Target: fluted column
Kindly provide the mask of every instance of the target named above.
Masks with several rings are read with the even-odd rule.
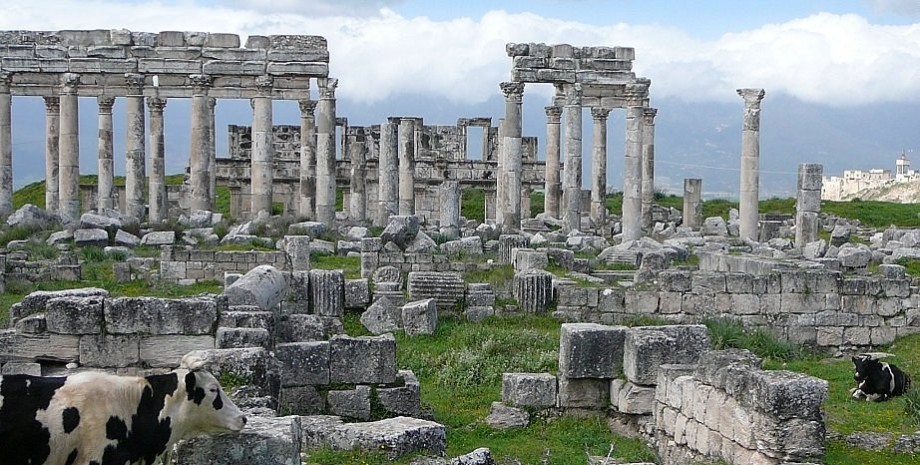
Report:
[[[145,201],[144,197],[145,177],[145,140],[146,132],[143,88],[144,84],[144,76],[139,74],[125,74],[127,88],[126,105],[126,214],[141,221],[145,221]]]
[[[271,97],[272,81],[269,76],[262,76],[257,79],[258,96],[251,99],[253,118],[251,138],[252,142],[251,159],[251,207],[250,211],[253,217],[264,211],[270,215],[272,211],[272,186],[273,178],[272,163],[274,152],[273,146],[272,111],[272,101]]]
[[[305,99],[299,101],[301,116],[300,138],[301,142],[299,196],[299,215],[311,219],[315,217],[316,166],[316,137],[314,113],[316,101]]]
[[[13,212],[12,195],[13,191],[12,168],[12,138],[11,111],[12,102],[10,89],[12,80],[10,73],[0,73],[0,220],[4,219]]]
[[[759,139],[761,102],[765,95],[764,89],[749,88],[736,90],[744,100],[744,110],[741,155],[741,174],[739,212],[740,220],[740,236],[746,239],[758,240],[759,160],[760,145]]]
[[[63,73],[62,78],[62,86],[60,98],[59,179],[60,207],[61,218],[64,224],[71,224],[79,220],[80,214],[79,181],[79,117],[77,89],[80,83],[80,75],[72,73]]]
[[[565,150],[566,154],[564,168],[565,172],[564,195],[564,201],[565,205],[563,213],[564,226],[566,231],[579,230],[581,226],[582,149],[582,120],[581,89],[580,85],[576,84],[566,87],[566,103],[564,108],[565,120]]]
[[[643,103],[647,95],[648,87],[646,83],[627,84],[626,95],[626,138],[624,164],[624,190],[622,212],[623,241],[640,239],[642,235],[641,221],[642,205],[642,151],[644,111]]]
[[[399,179],[398,183],[399,203],[399,215],[415,215],[415,209],[414,177],[415,173],[415,124],[416,122],[414,118],[402,118],[399,120],[398,133],[398,161]]]
[[[546,148],[545,171],[545,197],[544,212],[554,218],[560,218],[559,208],[561,193],[560,170],[560,119],[562,112],[562,108],[557,106],[546,106],[545,110],[547,118],[547,133]]]
[[[593,120],[592,182],[591,197],[591,207],[590,216],[595,228],[601,229],[606,222],[606,207],[605,203],[607,187],[607,126],[608,116],[611,110],[606,108],[592,108],[591,112]]]
[[[655,159],[655,118],[657,113],[657,109],[651,108],[644,108],[644,116],[642,137],[643,139],[642,160],[642,227],[651,232],[652,224],[652,209],[654,202],[655,188],[654,181]]]
[[[45,196],[45,208],[49,213],[58,214],[60,209],[59,204],[59,152],[60,112],[59,97],[44,97],[46,109],[45,130],[45,181],[46,185]]]
[[[209,184],[209,211],[216,211],[216,181],[217,177],[216,150],[216,117],[215,112],[217,99],[209,97],[208,102],[209,136],[209,160],[208,164]]]
[[[525,84],[516,82],[502,82],[500,87],[505,97],[505,116],[503,124],[502,151],[504,176],[499,177],[499,180],[505,182],[504,194],[505,198],[498,201],[505,201],[502,209],[503,217],[498,219],[503,227],[507,230],[516,230],[520,228],[521,216],[523,147],[522,142],[522,101]]]
[[[366,187],[366,156],[367,150],[365,133],[363,128],[355,128],[355,134],[348,136],[349,140],[349,150],[351,167],[349,193],[349,207],[348,211],[349,217],[353,222],[363,223],[366,219],[367,206]]]
[[[399,176],[397,155],[398,151],[398,142],[397,138],[398,122],[397,118],[389,118],[387,122],[380,125],[380,135],[378,169],[378,205],[377,226],[387,226],[390,215],[397,215],[399,210],[398,193],[398,184]]]
[[[336,116],[335,90],[338,83],[337,79],[328,78],[319,80],[320,86],[320,98],[317,108],[317,165],[316,188],[316,219],[329,226],[333,225],[335,218],[336,180],[336,143],[335,138]]]
[[[98,112],[98,128],[97,149],[98,153],[97,184],[97,210],[101,213],[107,210],[115,210],[114,166],[113,129],[113,107],[116,97],[100,96],[97,98]]]
[[[159,223],[168,219],[168,200],[165,179],[165,151],[164,128],[164,111],[167,101],[161,98],[152,97],[147,99],[147,104],[150,114],[150,120],[149,124],[150,166],[148,195],[149,199],[149,222],[154,223]]]
[[[213,194],[210,190],[210,183],[208,169],[210,164],[209,157],[211,143],[210,139],[209,102],[208,92],[212,84],[211,76],[202,74],[195,74],[190,76],[190,82],[192,86],[191,119],[190,167],[189,180],[190,188],[189,207],[192,212],[199,210],[209,210]]]

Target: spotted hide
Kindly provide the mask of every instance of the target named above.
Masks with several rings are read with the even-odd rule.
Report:
[[[854,378],[858,386],[850,391],[853,398],[871,401],[887,401],[890,397],[904,394],[911,386],[911,378],[905,373],[893,364],[883,362],[868,355],[862,354],[851,358],[855,368]]]
[[[214,376],[202,370],[179,369],[170,373],[145,377],[124,377],[95,372],[85,372],[66,377],[47,378],[22,375],[0,376],[0,465],[119,465],[138,464],[151,465],[177,441],[206,433],[242,430],[247,419],[223,392]]]

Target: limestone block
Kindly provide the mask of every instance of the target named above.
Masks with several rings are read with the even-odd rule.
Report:
[[[344,315],[345,303],[345,284],[344,275],[341,270],[310,270],[310,279],[311,305],[314,314],[325,316],[341,317]]]
[[[102,332],[103,326],[103,297],[98,296],[90,297],[64,297],[47,300],[45,313],[47,328],[50,333],[69,334],[98,334]]]
[[[281,272],[271,265],[259,265],[252,269],[242,277],[224,289],[224,293],[227,297],[229,305],[255,305],[266,311],[274,310],[287,294],[288,286]]]
[[[394,337],[389,334],[380,336],[352,338],[344,335],[336,335],[329,341],[330,347],[330,382],[335,383],[371,384],[384,383],[394,383],[396,374],[396,346]]]
[[[155,335],[176,334],[210,334],[217,319],[217,303],[213,297],[199,297],[176,299],[165,299],[146,297],[121,297],[107,300],[104,310],[106,332],[113,334],[124,334],[143,333]]]
[[[286,253],[291,265],[291,271],[310,271],[310,243],[312,238],[307,235],[290,235],[284,237],[281,246],[282,250]]]
[[[704,236],[728,236],[728,226],[725,220],[721,217],[709,217],[704,220],[701,231]]]
[[[42,376],[41,364],[37,363],[23,362],[9,362],[4,364],[0,370],[0,376],[23,374],[21,375]]]
[[[351,390],[330,390],[327,394],[326,400],[328,413],[352,419],[365,421],[370,419],[371,411],[371,388],[368,386],[356,386],[356,388]]]
[[[358,308],[363,309],[370,303],[370,288],[368,279],[345,280],[344,294],[345,308],[354,309]]]
[[[502,380],[502,401],[513,406],[541,408],[548,408],[556,405],[557,383],[556,377],[548,373],[504,373]]]
[[[217,348],[263,347],[267,349],[271,349],[272,342],[270,334],[268,330],[260,328],[234,328],[218,327],[215,338]]]
[[[417,417],[421,416],[422,412],[420,394],[420,385],[418,380],[412,371],[406,370],[399,370],[397,374],[397,384],[403,384],[399,387],[387,388],[376,388],[376,394],[382,408],[390,414]]]
[[[435,299],[439,311],[454,311],[459,303],[463,300],[466,290],[466,285],[459,272],[429,272],[413,271],[408,274],[408,292],[410,301],[429,299]]]
[[[622,364],[623,360],[623,351],[627,328],[620,326],[608,326],[590,323],[564,323],[561,328],[559,358],[559,369],[560,375],[566,378],[615,378]]]
[[[330,383],[330,343],[326,341],[302,342],[276,344],[275,356],[281,364],[281,387],[311,385],[324,385]]]
[[[627,382],[619,392],[616,402],[617,408],[621,413],[643,415],[650,414],[653,412],[655,400],[655,388],[642,386]]]
[[[486,419],[486,423],[494,429],[501,430],[505,430],[513,428],[523,428],[530,424],[530,414],[525,410],[505,405],[503,402],[492,402],[489,414]]]
[[[512,251],[516,248],[526,248],[528,244],[528,240],[525,236],[516,234],[503,234],[499,236],[498,241],[499,254],[498,261],[503,264],[511,263],[512,259]]]
[[[41,313],[27,316],[16,321],[14,325],[16,332],[23,334],[37,334],[44,333],[47,329],[47,324],[45,314]]]
[[[545,313],[548,306],[551,302],[553,297],[553,275],[541,269],[515,273],[512,284],[512,293],[524,312],[536,314]]]
[[[437,250],[438,247],[435,241],[423,231],[419,231],[413,239],[406,245],[405,250],[406,254],[411,253],[429,254]]]
[[[375,284],[384,283],[395,283],[402,284],[402,275],[399,269],[393,266],[383,266],[376,269],[373,276],[373,280]]]
[[[43,209],[31,204],[25,204],[17,210],[6,219],[6,223],[12,227],[21,227],[35,229],[48,229],[48,227],[58,222],[53,215]]]
[[[512,263],[516,272],[521,272],[533,270],[544,270],[548,265],[549,261],[548,256],[545,252],[521,248],[512,249]]]
[[[252,306],[236,306],[227,311],[221,312],[218,319],[218,327],[247,328],[261,328],[273,333],[275,325],[274,313],[270,312],[262,311],[258,307]]]
[[[291,224],[288,228],[288,235],[306,235],[315,238],[323,235],[328,230],[325,224],[321,222],[310,221]]]
[[[304,386],[292,386],[280,388],[279,402],[279,411],[281,415],[313,415],[325,413],[326,409],[326,404],[325,399],[316,386],[310,385]]]
[[[361,316],[360,321],[365,328],[373,334],[378,335],[395,331],[401,328],[402,315],[401,307],[393,304],[387,297],[376,299]]]
[[[446,255],[453,256],[469,257],[470,256],[479,256],[483,254],[483,245],[482,238],[478,236],[472,236],[446,242],[439,246],[440,251]]]
[[[761,364],[761,359],[747,350],[739,349],[728,349],[724,350],[716,350],[702,353],[699,358],[697,367],[694,372],[695,377],[704,383],[721,389],[725,389],[728,383],[726,378],[729,374],[727,368],[732,367],[745,368],[749,370],[760,368]]]
[[[140,361],[140,337],[136,335],[107,335],[96,334],[82,336],[79,343],[80,365],[94,367],[125,367],[135,365]],[[179,361],[174,359],[173,363]]]
[[[334,450],[358,450],[379,452],[384,454],[391,460],[410,454],[422,452],[442,457],[446,450],[446,438],[445,427],[435,422],[406,417],[397,417],[378,421],[338,424],[327,421],[313,424],[325,431],[306,431],[305,437],[312,436],[322,438],[322,443]]]
[[[279,387],[279,370],[278,361],[264,348],[246,348],[224,349],[198,350],[188,354],[189,357],[199,359],[204,362],[202,368],[210,372],[218,379],[227,376],[231,376],[256,389],[256,395],[263,396],[277,396]]]
[[[139,345],[140,361],[151,367],[176,367],[183,356],[192,351],[212,349],[216,347],[214,337],[205,335],[201,336],[167,335],[163,336],[151,336],[142,338]]]
[[[436,303],[434,299],[427,299],[407,303],[401,307],[401,322],[407,336],[413,336],[422,334],[429,335],[434,334],[437,328],[438,312]]]
[[[327,329],[327,325],[322,316],[297,313],[289,315],[282,316],[278,328],[278,339],[283,342],[304,342],[325,340],[330,332]]]
[[[415,237],[419,231],[419,217],[408,215],[394,215],[389,218],[389,223],[379,237],[383,243],[391,242],[396,244],[401,250],[405,250],[408,245]]]
[[[153,231],[148,233],[141,238],[141,245],[158,246],[171,245],[175,244],[175,231]]]
[[[610,379],[597,379],[593,378],[575,379],[560,376],[558,379],[558,389],[557,406],[563,408],[585,408],[594,409],[605,408],[609,405],[610,399]]]
[[[853,244],[847,243],[840,247],[836,258],[840,261],[841,266],[848,268],[865,268],[868,264],[872,257],[872,253],[868,246],[864,244]]]
[[[250,416],[245,428],[238,434],[226,434],[203,436],[180,442],[175,451],[174,457],[178,465],[236,465],[240,464],[263,465],[297,465],[301,463],[302,432],[300,416],[272,417]]]
[[[31,335],[17,334],[12,330],[0,331],[0,362],[17,361],[24,361],[31,362],[36,360],[53,361],[64,363],[75,362],[79,361],[79,346],[80,336],[45,333],[40,335]]]
[[[74,245],[81,247],[89,247],[93,246],[98,247],[103,247],[108,245],[108,233],[102,229],[78,229],[74,231]]]

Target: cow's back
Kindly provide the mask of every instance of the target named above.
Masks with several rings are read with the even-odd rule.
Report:
[[[0,458],[0,465],[10,465],[50,463],[49,459],[52,454],[51,432],[41,420],[42,412],[46,412],[58,390],[65,384],[67,378],[47,378],[24,375],[0,375],[0,445],[4,445]]]

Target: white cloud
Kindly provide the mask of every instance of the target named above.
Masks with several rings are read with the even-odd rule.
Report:
[[[876,11],[885,12],[909,16],[915,16],[920,15],[920,3],[915,0],[869,0],[869,2]]]
[[[756,29],[724,35],[715,40],[699,40],[678,29],[653,25],[616,24],[597,26],[539,16],[492,11],[478,18],[458,18],[441,22],[424,17],[405,18],[385,8],[370,16],[327,16],[265,11],[258,0],[235,0],[234,7],[207,7],[190,0],[125,4],[109,0],[64,1],[50,0],[40,11],[25,0],[12,0],[0,20],[0,29],[65,29],[123,27],[133,30],[196,30],[259,34],[318,34],[327,37],[331,54],[331,74],[340,79],[339,98],[362,102],[380,101],[397,95],[420,94],[461,102],[481,102],[499,93],[498,83],[509,78],[510,60],[503,51],[506,42],[534,42],[632,46],[636,48],[636,72],[652,79],[652,97],[677,97],[692,101],[714,100],[737,101],[734,89],[742,87],[764,87],[768,96],[783,93],[805,100],[838,105],[852,105],[883,101],[920,101],[920,25],[888,26],[872,24],[858,15],[818,14],[780,24],[768,24]],[[364,11],[387,3],[382,0],[355,0],[345,4]],[[317,8],[338,3],[325,0],[311,4]],[[548,88],[532,91],[549,94]]]

